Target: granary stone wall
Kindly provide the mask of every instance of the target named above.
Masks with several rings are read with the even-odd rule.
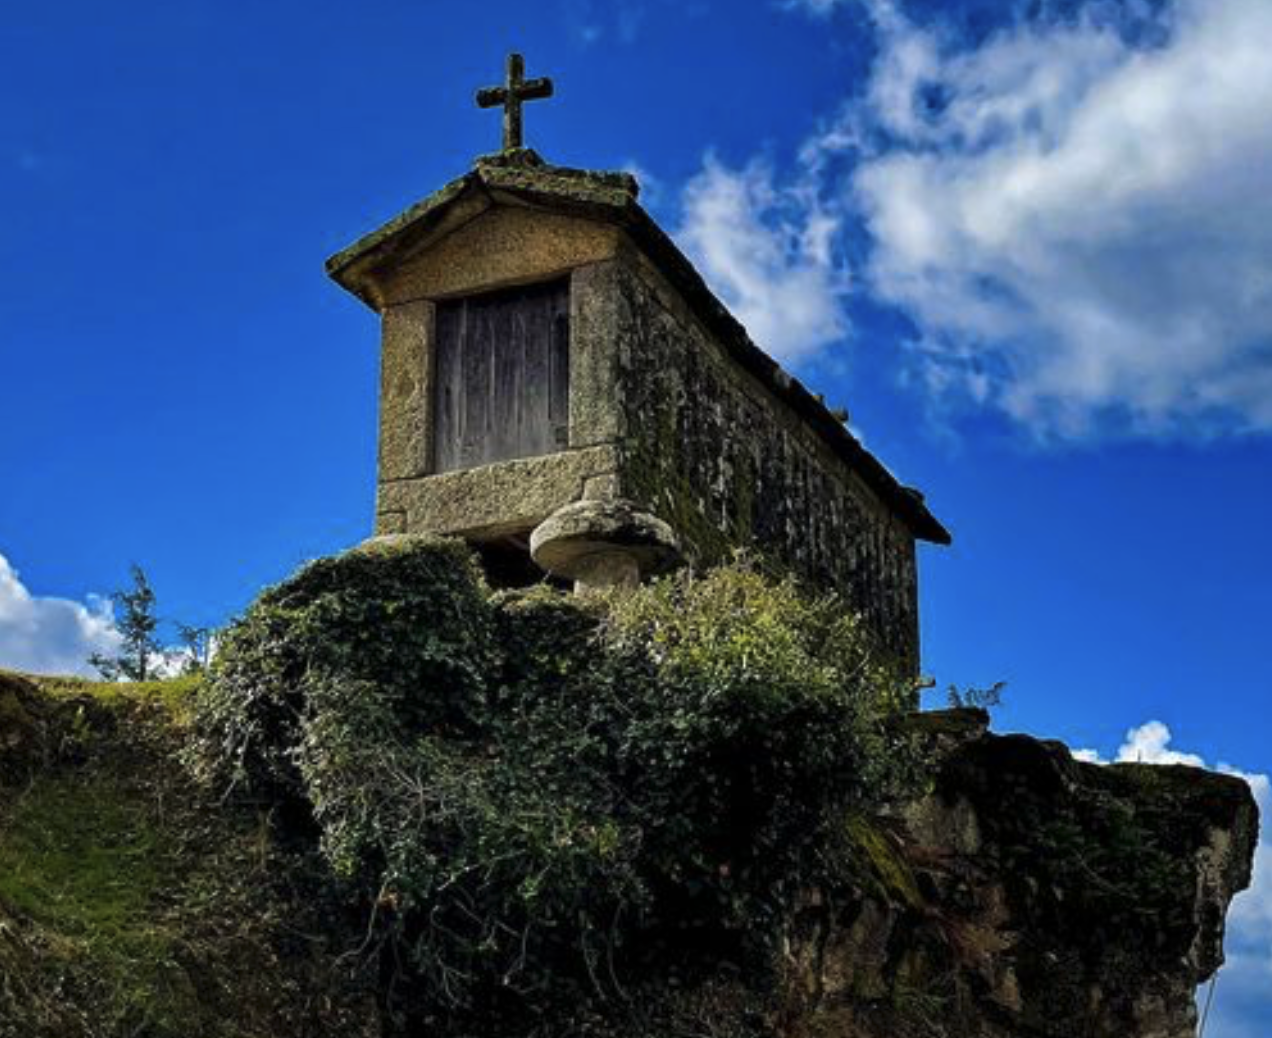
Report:
[[[691,564],[712,565],[745,545],[789,566],[818,586],[838,589],[894,652],[918,667],[915,533],[905,520],[782,393],[751,371],[649,254],[648,248],[620,229],[589,220],[488,203],[451,219],[444,234],[406,250],[371,291],[383,315],[381,415],[376,534],[434,532],[523,544],[537,526],[566,505],[585,499],[629,502],[670,524]],[[439,471],[434,444],[438,305],[457,296],[569,277],[568,441],[563,450],[452,471]]]
[[[610,281],[603,295],[613,302],[611,331],[618,381],[621,492],[667,521],[680,536],[691,561],[701,565],[720,561],[739,545],[754,545],[761,553],[786,563],[818,586],[838,589],[892,650],[915,665],[918,659],[917,578],[914,535],[796,414],[730,358],[653,266],[634,250],[594,270],[592,282]]]
[[[598,260],[614,255],[619,231],[595,222],[513,207],[490,207],[488,202],[461,226],[404,260],[382,287],[383,307],[376,535],[434,532],[484,539],[527,532],[562,506],[610,485],[617,466],[613,355],[609,347],[610,303],[589,285]],[[569,449],[457,471],[437,473],[433,437],[436,302],[447,298],[511,285],[541,282],[564,275],[571,277]]]

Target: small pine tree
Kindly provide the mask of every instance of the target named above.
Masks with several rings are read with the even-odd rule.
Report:
[[[141,567],[133,563],[131,570],[133,585],[131,590],[116,591],[111,597],[120,614],[116,625],[123,639],[119,655],[111,656],[95,653],[89,659],[89,663],[107,680],[145,681],[152,675],[152,661],[159,655],[161,648],[155,635],[159,620],[155,610],[155,595]]]
[[[209,628],[176,622],[176,625],[183,655],[180,672],[184,675],[203,673],[208,664],[211,650],[212,632]]]

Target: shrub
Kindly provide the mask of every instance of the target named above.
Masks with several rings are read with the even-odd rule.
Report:
[[[289,580],[264,592],[241,620],[231,626],[220,643],[209,682],[199,699],[198,743],[192,758],[206,777],[221,776],[258,794],[307,796],[298,768],[298,755],[307,732],[323,707],[319,689],[356,680],[374,687],[376,700],[403,725],[443,728],[463,725],[472,713],[472,701],[485,693],[485,676],[493,656],[491,609],[479,570],[464,545],[448,541],[428,540],[407,545],[377,544],[310,563]]]
[[[800,886],[841,876],[850,868],[841,839],[844,816],[855,806],[880,803],[903,778],[899,745],[882,722],[911,703],[913,684],[877,649],[857,618],[835,598],[810,596],[790,580],[775,580],[742,563],[697,578],[684,573],[613,600],[606,636],[623,658],[646,661],[654,675],[625,723],[624,758],[644,799],[646,853],[669,864],[658,878],[667,888],[705,892],[699,909],[717,917],[718,924],[758,941],[776,936],[755,921],[776,918]]]
[[[763,978],[797,892],[849,882],[854,867],[847,815],[877,803],[899,781],[901,760],[884,721],[913,695],[841,605],[739,565],[700,577],[680,576],[613,597],[580,600],[546,589],[494,597],[485,589],[463,547],[433,540],[405,540],[313,564],[260,599],[230,631],[200,699],[199,769],[261,792],[283,790],[313,812],[328,860],[372,905],[371,935],[389,972],[393,1006],[409,1024],[448,1033],[509,1029],[535,1017],[564,1032],[633,1011],[625,995],[652,977],[728,963]]]

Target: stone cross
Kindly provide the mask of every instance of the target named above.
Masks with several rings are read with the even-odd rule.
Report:
[[[509,53],[506,64],[505,86],[484,88],[477,91],[476,102],[479,107],[486,108],[500,106],[504,107],[503,126],[503,150],[507,152],[524,148],[522,106],[525,101],[552,97],[553,84],[550,78],[542,77],[528,80],[524,79],[524,59],[520,53]]]

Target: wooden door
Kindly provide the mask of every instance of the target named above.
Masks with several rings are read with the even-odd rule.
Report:
[[[497,461],[540,455],[566,448],[568,440],[569,340],[569,281],[559,281],[445,301],[436,307],[435,469],[439,472],[470,468]]]

